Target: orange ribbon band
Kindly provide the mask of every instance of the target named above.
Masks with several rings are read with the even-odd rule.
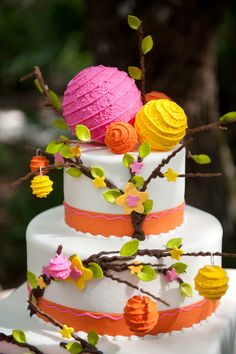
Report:
[[[195,324],[205,319],[215,311],[220,301],[203,300],[184,307],[163,311],[159,311],[159,319],[154,328],[147,333],[143,334],[137,333],[130,330],[125,321],[123,314],[108,313],[92,312],[83,310],[75,309],[57,304],[54,303],[43,298],[38,299],[38,307],[60,323],[73,327],[75,331],[81,331],[88,332],[92,329],[96,331],[99,335],[104,335],[117,336],[115,335],[129,336],[133,335],[142,336],[146,334],[156,335],[160,333],[167,333],[172,331],[190,327]]]
[[[130,215],[118,214],[110,214],[94,212],[79,209],[71,206],[64,202],[65,214],[65,220],[66,224],[75,229],[84,233],[88,232],[94,235],[102,235],[106,237],[113,235],[118,237],[129,236],[131,237],[134,231],[133,228]],[[146,217],[143,224],[143,230],[146,235],[156,235],[167,232],[174,229],[182,224],[184,215],[184,202],[182,204],[174,208],[154,213],[149,213]]]

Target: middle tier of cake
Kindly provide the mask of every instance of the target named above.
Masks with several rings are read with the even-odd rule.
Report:
[[[129,335],[134,334],[125,327],[123,315],[124,308],[129,298],[135,295],[142,295],[138,291],[123,283],[105,277],[101,279],[95,279],[86,282],[84,290],[80,290],[73,282],[63,281],[58,282],[53,281],[46,289],[43,298],[39,300],[39,306],[45,311],[61,322],[71,326],[78,330],[88,331],[94,328],[99,334],[120,335]],[[63,220],[63,207],[59,206],[42,213],[33,219],[27,228],[27,250],[28,270],[38,276],[42,274],[42,270],[55,255],[59,245],[63,245],[63,255],[68,257],[77,254],[82,261],[97,253],[104,251],[119,251],[125,242],[130,241],[128,237],[119,238],[115,237],[106,238],[102,236],[94,236],[76,231],[66,225]],[[168,306],[158,301],[158,310],[160,314],[158,325],[153,334],[178,330],[198,322],[207,317],[215,310],[218,303],[203,299],[194,289],[192,297],[185,297],[181,296],[178,282],[167,283],[164,275],[160,274],[155,280],[148,282],[140,281],[136,276],[131,274],[130,269],[119,273],[118,277],[162,299],[170,305]],[[211,215],[197,209],[187,206],[185,210],[185,219],[183,224],[175,230],[158,236],[148,236],[145,241],[140,242],[139,249],[164,249],[168,240],[179,237],[183,239],[183,251],[188,252],[197,252],[201,251],[220,252],[222,244],[222,228],[217,219]],[[182,256],[181,262],[188,264],[187,272],[180,275],[184,282],[190,284],[194,288],[194,278],[200,268],[207,264],[211,264],[211,257],[192,257]],[[167,267],[176,262],[168,257],[159,260]],[[144,256],[141,261],[153,263],[154,259],[148,256]],[[221,259],[215,257],[214,261],[215,265],[221,265]]]

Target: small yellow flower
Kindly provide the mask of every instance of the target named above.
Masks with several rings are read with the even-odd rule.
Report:
[[[95,177],[92,182],[93,182],[94,187],[97,188],[102,188],[106,187],[105,178],[105,176],[99,177],[100,176],[95,176]]]
[[[70,150],[70,152],[74,155],[72,156],[79,157],[81,154],[81,150],[79,145],[75,145],[71,147]]]
[[[128,267],[130,270],[132,275],[137,274],[142,270],[143,266],[144,265],[138,265],[141,263],[137,260],[136,260],[132,263],[134,264]]]
[[[145,202],[148,198],[148,193],[144,192],[139,192],[135,187],[133,183],[127,183],[124,190],[124,194],[123,194],[116,199],[116,204],[120,206],[123,206],[125,214],[131,214],[132,211],[135,211],[139,213],[143,213],[144,211],[143,202]]]
[[[68,327],[67,325],[63,325],[63,327],[60,331],[61,334],[63,338],[71,339],[69,338],[73,337],[70,335],[74,332],[74,328],[72,327]]]
[[[84,267],[81,260],[80,259],[77,255],[70,257],[71,264],[71,268],[72,270],[75,266],[80,272],[81,270],[82,274],[76,281],[74,279],[70,278],[67,279],[75,282],[77,288],[78,287],[80,290],[84,290],[86,281],[92,280],[93,278],[93,272],[89,269]]]
[[[165,174],[164,172],[164,177],[166,178],[168,182],[175,182],[179,174],[172,169],[173,168],[168,168],[167,172]]]
[[[46,287],[46,283],[44,281],[43,276],[42,278],[41,276],[37,278],[37,284],[40,288],[41,289],[45,289]]]
[[[170,254],[173,259],[179,260],[181,259],[181,255],[185,252],[184,251],[176,246],[174,246],[174,247],[170,252]]]

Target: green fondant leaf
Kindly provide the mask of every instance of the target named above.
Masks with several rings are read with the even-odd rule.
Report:
[[[181,283],[180,286],[181,295],[184,297],[192,297],[192,288],[190,284],[186,283]]]
[[[91,173],[94,178],[97,177],[103,177],[104,175],[104,170],[100,167],[96,166],[92,166],[91,169]]]
[[[133,162],[135,158],[133,158],[135,157],[127,153],[125,154],[124,155],[122,161],[123,165],[127,168],[131,167],[130,166]]]
[[[157,275],[155,269],[153,267],[146,265],[145,265],[137,275],[138,278],[143,281],[148,282],[153,280],[157,278]]]
[[[142,157],[142,159],[146,157],[150,154],[151,150],[151,146],[149,142],[145,142],[143,143],[139,146],[138,153],[140,157],[141,159]]]
[[[221,117],[220,118],[219,120],[222,122],[230,122],[236,119],[236,113],[234,110],[233,112],[229,112],[225,114]]]
[[[55,92],[50,89],[48,89],[48,93],[50,97],[51,101],[53,105],[56,109],[56,110],[60,110],[61,108],[61,104],[60,100],[58,96]]]
[[[37,278],[35,274],[29,271],[27,271],[27,280],[29,283],[32,289],[33,288],[37,288]]]
[[[211,163],[211,160],[209,156],[205,154],[201,154],[197,155],[191,155],[191,157],[196,163],[201,164],[207,164]]]
[[[69,158],[73,157],[73,154],[70,149],[70,145],[66,144],[62,144],[61,149],[60,147],[59,153],[65,158]]]
[[[94,331],[90,331],[87,336],[88,342],[90,344],[93,346],[95,346],[97,343],[99,339],[99,338],[98,334]]]
[[[66,348],[70,353],[74,354],[78,354],[82,352],[83,350],[83,349],[80,343],[76,342],[70,342],[66,344]]]
[[[181,262],[177,262],[172,265],[170,266],[175,269],[178,274],[180,274],[184,273],[188,266],[187,264]]]
[[[127,242],[122,246],[122,247],[120,251],[120,256],[128,257],[131,256],[135,255],[137,253],[139,245],[139,240],[132,240]]]
[[[128,68],[128,72],[130,76],[131,77],[136,80],[140,80],[141,78],[141,70],[137,67],[133,66],[129,66]]]
[[[39,79],[34,79],[34,83],[36,87],[41,94],[43,93],[43,90],[38,80]]]
[[[115,189],[111,189],[109,190],[108,190],[104,192],[103,191],[103,196],[107,202],[112,203],[110,204],[115,204],[116,202],[116,198],[120,196],[122,194],[119,190]]]
[[[53,125],[57,128],[61,130],[68,130],[68,127],[64,120],[61,118],[57,118],[53,121]]]
[[[128,23],[129,27],[135,30],[138,30],[141,24],[141,22],[139,18],[135,16],[131,15],[128,15]]]
[[[26,337],[24,332],[20,330],[13,330],[12,333],[13,338],[19,343],[26,343]]]
[[[76,125],[75,132],[76,130],[76,135],[79,140],[83,142],[87,142],[91,140],[91,136],[89,128],[84,125]]]
[[[138,188],[142,186],[144,182],[144,178],[141,176],[137,176],[137,175],[131,178],[131,182],[135,185],[136,188]],[[144,203],[143,204],[144,206]]]
[[[148,199],[143,203],[144,209],[144,214],[146,214],[150,212],[151,212],[151,211],[153,207],[153,200],[149,199]]]
[[[166,248],[170,248],[171,249],[175,247],[175,245],[178,249],[181,245],[182,243],[182,238],[174,238],[170,240],[169,240],[166,245]]]
[[[151,35],[146,36],[142,41],[142,45],[141,43],[143,53],[144,55],[148,53],[153,47],[153,40]]]
[[[53,140],[50,142],[49,143],[46,148],[46,152],[50,154],[54,154],[59,152],[59,151],[63,145],[64,144],[56,141],[57,140]]]
[[[73,167],[69,168],[66,172],[68,172],[66,173],[73,177],[79,178],[80,177],[82,173],[81,170],[75,167]]]
[[[94,262],[90,262],[88,265],[88,267],[93,273],[93,278],[98,279],[102,279],[104,277],[102,267],[101,269],[100,265]]]

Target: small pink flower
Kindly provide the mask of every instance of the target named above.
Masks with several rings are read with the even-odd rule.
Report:
[[[58,153],[54,154],[54,160],[55,164],[64,164],[64,160],[62,156]]]
[[[143,163],[141,162],[133,161],[133,162],[130,166],[131,171],[132,173],[136,173],[139,174],[143,166]]]
[[[74,265],[71,269],[70,277],[74,280],[77,281],[82,275],[82,271],[81,271],[75,266]]]
[[[139,196],[129,195],[128,195],[126,199],[126,201],[129,207],[135,207],[137,206],[140,199]]]
[[[43,273],[56,279],[63,280],[64,280],[69,277],[71,270],[70,268],[71,264],[67,257],[60,254],[59,256],[58,253],[55,257],[50,260],[49,265],[45,267],[44,265],[43,269]]]
[[[167,281],[168,282],[172,282],[174,280],[178,279],[179,277],[175,269],[173,267],[172,269],[167,271],[165,277]]]

